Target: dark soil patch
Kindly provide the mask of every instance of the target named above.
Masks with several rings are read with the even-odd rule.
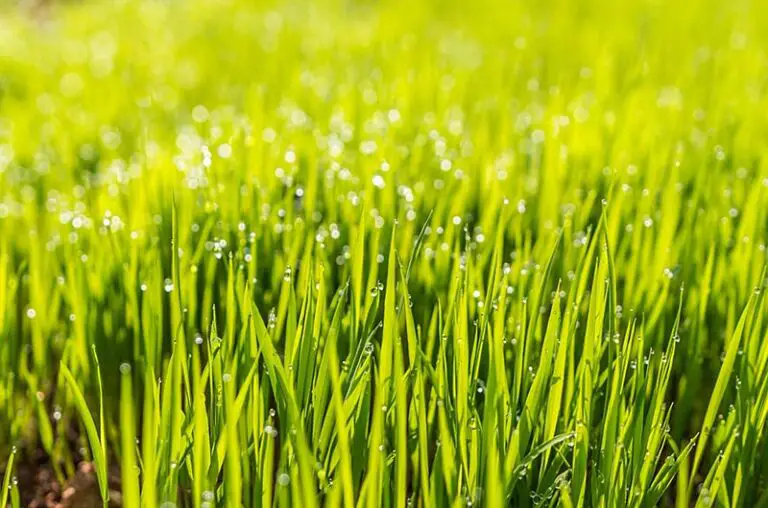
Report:
[[[102,508],[102,503],[98,483],[92,463],[83,460],[79,462],[76,473],[63,484],[58,481],[48,457],[39,449],[33,456],[19,462],[15,467],[21,501],[22,505],[31,508]],[[109,507],[118,508],[122,506],[121,500],[119,475],[114,470],[109,478],[110,498]]]
[[[67,441],[66,445],[72,462],[76,467],[72,474],[62,482],[57,477],[55,465],[61,473],[65,471],[64,464],[54,464],[50,456],[42,449],[31,444],[27,446],[21,445],[13,467],[22,506],[33,508],[103,508],[98,483],[93,464],[83,456],[79,447],[80,435],[76,426],[71,425],[63,437]],[[110,507],[116,508],[121,506],[120,481],[120,473],[116,462],[113,458],[109,473]],[[0,464],[0,473],[4,468],[5,464]]]

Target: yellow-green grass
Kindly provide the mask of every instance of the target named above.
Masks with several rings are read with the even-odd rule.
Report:
[[[60,482],[76,470],[67,434],[78,428],[83,453],[92,460],[106,506],[110,471],[120,470],[123,506],[445,506],[767,506],[768,327],[764,297],[768,200],[768,11],[755,2],[609,0],[300,2],[122,0],[5,6],[0,15],[0,471],[4,471],[0,504],[22,502],[13,470],[39,447],[48,456]]]

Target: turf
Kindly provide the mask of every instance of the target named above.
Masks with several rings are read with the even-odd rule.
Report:
[[[494,506],[768,506],[768,358],[765,251],[768,222],[768,93],[768,11],[748,1],[546,0],[537,2],[400,0],[366,1],[115,0],[4,6],[0,15],[0,472],[0,506],[26,503],[18,469],[41,455],[61,486],[74,476],[82,459],[97,478],[99,504],[118,501],[124,507],[357,506],[373,507]]]

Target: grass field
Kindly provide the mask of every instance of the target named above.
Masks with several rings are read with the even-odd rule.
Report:
[[[768,195],[768,9],[745,0],[375,1],[115,0],[4,6],[0,19],[0,506],[248,507],[625,506],[768,506],[768,305],[764,300]],[[73,477],[95,477],[95,501],[76,500]]]

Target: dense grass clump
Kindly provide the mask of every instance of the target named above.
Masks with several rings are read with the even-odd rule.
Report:
[[[537,2],[339,1],[117,1],[6,7],[0,16],[0,472],[0,506],[31,502],[19,471],[44,463],[59,484],[70,481],[82,459],[92,464],[100,502],[133,507],[347,506],[768,506],[766,422],[768,415],[768,308],[763,296],[768,225],[768,11],[747,1],[546,0]]]

